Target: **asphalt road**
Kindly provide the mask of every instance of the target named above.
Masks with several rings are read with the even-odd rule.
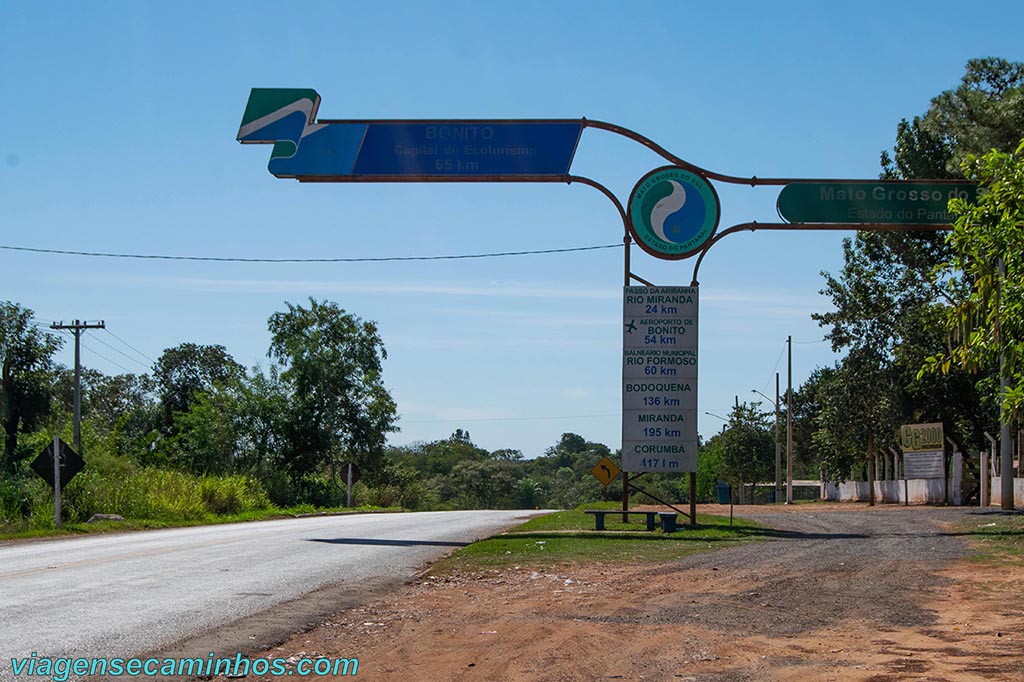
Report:
[[[255,621],[274,613],[291,615],[276,624],[287,629],[318,610],[328,613],[342,594],[351,601],[363,592],[384,590],[404,582],[426,563],[459,546],[490,535],[533,514],[527,511],[467,511],[337,516],[292,519],[7,544],[0,546],[0,680],[10,678],[10,659],[38,652],[38,656],[125,656],[174,649],[190,639],[205,650],[191,653],[205,655],[214,644],[201,639],[204,633],[232,630],[229,624],[244,623],[256,633]],[[254,641],[256,634],[239,635]],[[217,642],[232,644],[222,636]]]

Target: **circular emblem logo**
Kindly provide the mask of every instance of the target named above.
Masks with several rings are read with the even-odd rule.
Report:
[[[716,231],[720,216],[720,205],[715,190],[703,177],[683,168],[673,166],[656,169],[643,177],[634,188],[629,199],[629,215],[632,236],[645,251],[659,258],[668,259],[683,259],[700,250]]]

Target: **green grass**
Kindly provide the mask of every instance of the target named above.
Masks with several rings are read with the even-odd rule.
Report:
[[[1000,564],[1024,565],[1024,515],[1016,514],[999,515],[987,514],[961,523],[959,531],[968,537],[968,541],[975,552],[971,559],[987,563]]]
[[[463,547],[431,568],[431,573],[469,571],[508,565],[540,566],[562,563],[631,561],[659,562],[671,560],[735,543],[757,539],[763,535],[763,527],[748,520],[736,518],[731,528],[727,517],[698,515],[696,527],[690,527],[685,517],[679,517],[680,526],[676,533],[665,534],[659,529],[653,532],[645,530],[645,519],[643,515],[630,516],[631,523],[623,524],[619,515],[607,515],[605,532],[594,531],[594,516],[584,514],[585,509],[617,509],[617,502],[580,505],[575,509],[534,518],[502,535]]]
[[[62,523],[61,529],[32,527],[27,523],[0,525],[0,541],[6,540],[66,536],[196,526],[267,520],[321,514],[390,512],[402,510],[395,508],[368,507],[317,509],[310,505],[301,505],[296,507],[259,509],[231,514],[208,514],[195,518],[167,519],[133,519],[129,518],[124,521],[103,521],[92,523]]]

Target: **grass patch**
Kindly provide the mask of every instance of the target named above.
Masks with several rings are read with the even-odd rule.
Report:
[[[763,537],[763,526],[737,517],[730,528],[728,517],[698,515],[696,527],[685,525],[688,519],[681,517],[678,532],[665,535],[660,529],[646,532],[644,515],[630,516],[630,523],[623,524],[619,515],[607,515],[605,532],[594,531],[594,517],[583,512],[587,509],[617,509],[617,502],[582,505],[573,510],[559,512],[532,519],[504,534],[462,548],[432,567],[432,574],[464,570],[468,571],[507,565],[541,566],[562,563],[629,561],[657,562],[673,560],[690,554]]]
[[[1024,565],[1024,515],[1018,514],[1001,515],[987,514],[964,522],[960,527],[960,532],[968,537],[968,541],[975,553],[971,558],[976,561],[1001,565]]]
[[[295,507],[258,509],[232,514],[208,514],[195,518],[167,519],[135,519],[129,518],[124,521],[102,521],[91,523],[62,523],[61,529],[31,527],[27,521],[19,524],[0,524],[0,541],[7,540],[109,533],[246,522],[319,515],[402,511],[397,508],[380,508],[366,505],[354,508],[327,508],[319,509],[309,505],[300,505]]]

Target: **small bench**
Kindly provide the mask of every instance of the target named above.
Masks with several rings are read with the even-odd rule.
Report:
[[[613,510],[607,509],[605,510],[585,510],[584,514],[591,514],[595,516],[595,530],[605,530],[605,524],[604,517],[608,514],[620,514],[633,515],[642,514],[646,516],[646,529],[653,532],[656,528],[656,518],[660,512],[654,511],[642,511],[632,510],[624,512],[621,510]]]

